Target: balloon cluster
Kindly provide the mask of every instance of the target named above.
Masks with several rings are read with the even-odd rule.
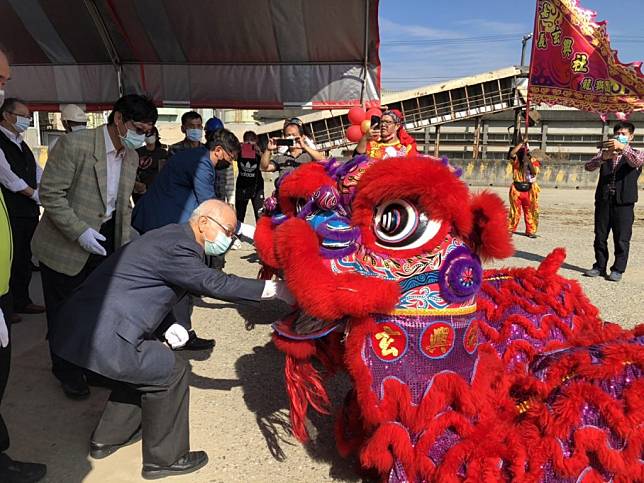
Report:
[[[346,130],[346,138],[351,142],[357,143],[364,134],[368,132],[371,126],[371,117],[376,116],[380,117],[382,115],[382,111],[377,108],[372,108],[366,111],[361,107],[352,107],[348,113],[348,118],[351,124]]]

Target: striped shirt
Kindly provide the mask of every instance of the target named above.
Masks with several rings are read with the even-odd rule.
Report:
[[[626,145],[622,152],[623,153],[613,155],[612,160],[613,171],[619,163],[623,155],[628,164],[634,168],[641,168],[644,164],[644,151],[633,149],[630,145]],[[585,171],[593,171],[599,168],[603,162],[601,149],[598,154],[585,164]]]

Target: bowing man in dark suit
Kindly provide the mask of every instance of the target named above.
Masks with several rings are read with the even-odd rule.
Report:
[[[223,202],[212,200],[203,203],[196,209],[187,224],[172,224],[149,232],[117,251],[100,265],[61,308],[59,316],[65,320],[50,337],[54,353],[64,359],[113,380],[113,389],[102,416],[91,438],[90,453],[93,458],[102,458],[143,436],[143,478],[155,478],[194,471],[207,464],[207,454],[202,451],[189,451],[188,393],[188,372],[184,361],[176,357],[168,345],[175,348],[188,341],[187,331],[175,322],[170,309],[186,294],[204,295],[224,300],[257,302],[264,299],[279,298],[291,303],[292,298],[282,282],[263,281],[236,277],[208,267],[204,262],[204,255],[215,255],[225,252],[231,244],[236,225],[235,211]],[[165,331],[166,344],[154,336]]]

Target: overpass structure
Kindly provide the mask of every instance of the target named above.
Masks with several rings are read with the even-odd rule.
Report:
[[[470,119],[479,120],[482,116],[515,109],[525,105],[525,96],[518,95],[515,87],[527,78],[527,67],[519,67],[513,66],[415,89],[383,95],[381,105],[391,109],[399,109],[403,114],[405,128],[410,132],[422,130],[428,138],[432,126],[435,131],[433,138],[434,150],[438,153],[440,142],[440,125]],[[348,110],[322,110],[299,116],[321,150],[342,148],[352,144],[345,138],[345,130],[351,125],[347,116]],[[266,137],[280,137],[284,121],[278,121],[256,127],[257,134]],[[474,150],[480,143],[480,135],[475,137]]]

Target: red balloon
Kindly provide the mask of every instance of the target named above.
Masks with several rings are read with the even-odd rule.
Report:
[[[362,135],[361,127],[358,125],[351,125],[353,126],[349,126],[346,130],[346,135],[347,139],[351,142],[358,142],[361,138],[363,134]]]
[[[376,116],[381,117],[382,115],[382,111],[378,108],[372,108],[367,111],[366,116],[367,119],[371,119],[372,116]]]
[[[358,125],[362,122],[367,118],[367,114],[363,108],[359,107],[352,107],[348,112],[348,118],[352,125]]]
[[[360,124],[361,132],[364,134],[366,134],[369,130],[371,126],[371,121],[370,119],[366,119]]]

